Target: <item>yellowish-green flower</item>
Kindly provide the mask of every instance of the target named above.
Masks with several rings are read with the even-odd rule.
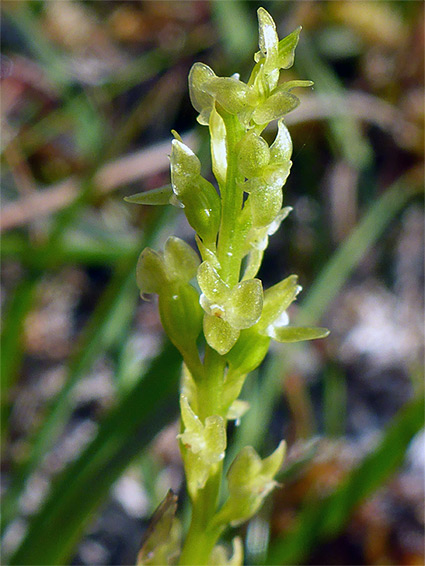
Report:
[[[180,399],[180,403],[183,426],[183,432],[178,436],[184,448],[183,454],[187,464],[188,476],[188,487],[191,495],[195,497],[198,490],[203,488],[208,478],[214,469],[214,466],[224,458],[226,446],[226,434],[224,421],[221,416],[215,415],[207,417],[204,424],[194,412],[191,407],[186,396],[181,395]]]
[[[219,275],[216,269],[208,262],[203,262],[199,267],[197,277],[202,293],[200,299],[200,303],[205,312],[203,327],[205,337],[209,345],[221,354],[226,354],[236,342],[241,330],[253,326],[259,319],[261,315],[263,299],[262,285],[260,279],[252,279],[240,282],[231,289]]]
[[[229,493],[229,497],[214,519],[214,524],[226,523],[230,522],[234,526],[245,522],[256,513],[265,498],[274,488],[277,484],[274,477],[282,465],[285,452],[285,443],[282,441],[274,452],[263,461],[251,446],[243,447],[229,469],[227,476]]]

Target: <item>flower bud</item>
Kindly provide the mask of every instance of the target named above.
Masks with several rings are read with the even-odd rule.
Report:
[[[239,80],[233,77],[215,77],[207,80],[204,84],[204,88],[206,92],[214,97],[218,104],[231,114],[237,114],[246,108],[247,104],[247,98],[248,88],[246,84]]]
[[[202,327],[203,312],[199,304],[199,296],[197,291],[189,284],[180,284],[176,283],[167,287],[165,292],[159,293],[159,309],[162,326],[170,339],[177,348],[188,356],[195,356],[196,352],[196,341],[201,331]]]
[[[292,111],[300,104],[300,100],[294,95],[282,89],[276,89],[273,94],[269,97],[254,110],[252,117],[255,123],[259,125],[267,124],[272,121],[282,118],[286,114]]]
[[[262,460],[253,448],[249,446],[243,448],[233,462],[227,474],[229,494],[228,499],[218,513],[214,521],[215,524],[226,524],[230,522],[234,527],[246,521],[255,514],[268,494],[277,484],[273,479],[282,464],[285,450],[285,443],[282,441],[274,452],[268,457]]]
[[[138,286],[142,294],[147,293],[159,293],[169,282],[165,265],[162,254],[155,251],[150,248],[145,248],[139,257],[136,269],[136,277]]]
[[[172,143],[171,164],[171,175],[173,190],[178,199],[184,206],[186,216],[190,224],[201,238],[208,243],[215,242],[220,222],[221,206],[220,199],[214,186],[200,175],[200,162],[196,155],[184,144],[176,138]]]
[[[248,179],[259,176],[262,170],[270,161],[270,150],[266,141],[260,136],[250,131],[242,140],[239,147],[238,162],[239,171]]]
[[[186,468],[188,475],[188,488],[192,497],[196,498],[196,492],[204,487],[209,476],[214,471],[215,467],[224,457],[226,446],[226,434],[224,420],[219,415],[215,415],[205,418],[205,425],[194,412],[190,406],[186,397],[181,394],[180,401],[181,411],[183,426],[183,432],[178,436],[183,446],[183,455],[187,463]]]
[[[213,70],[205,64],[197,62],[193,65],[189,73],[189,92],[192,105],[200,114],[198,118],[198,122],[203,125],[208,125],[210,112],[214,105],[214,98],[203,89],[205,82],[209,79],[216,76]]]

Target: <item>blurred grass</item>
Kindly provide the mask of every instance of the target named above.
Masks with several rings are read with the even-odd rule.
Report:
[[[395,217],[418,191],[418,187],[408,183],[406,179],[400,179],[384,192],[382,196],[373,203],[353,231],[324,265],[317,278],[305,294],[296,317],[295,324],[315,325],[319,322],[331,305],[359,262],[375,243]],[[247,398],[250,404],[250,410],[245,416],[237,430],[235,442],[232,449],[235,453],[248,442],[260,451],[266,438],[262,432],[269,427],[275,405],[279,399],[279,393],[286,375],[291,372],[291,360],[303,346],[291,345],[291,349],[283,345],[267,363],[261,376],[248,385]],[[308,397],[305,401],[310,404]],[[303,392],[308,396],[308,391]]]
[[[271,546],[266,564],[279,564],[286,565],[301,564],[308,556],[314,546],[318,541],[336,536],[342,529],[357,506],[383,484],[402,462],[407,448],[412,439],[424,426],[424,397],[420,396],[404,406],[387,428],[378,446],[355,468],[351,472],[331,494],[319,499],[307,497],[303,507],[296,518],[293,527],[286,533],[284,538],[278,539]]]
[[[170,3],[164,16],[159,2],[131,5],[135,22],[140,11],[147,20],[146,34],[159,22],[165,22],[158,41],[135,48],[140,37],[118,47],[131,56],[96,84],[86,84],[68,69],[76,55],[69,47],[59,46],[43,26],[44,2],[4,3],[4,16],[24,54],[46,76],[54,92],[54,102],[45,103],[35,97],[30,111],[11,118],[21,152],[27,158],[37,187],[75,175],[82,188],[73,203],[51,216],[43,227],[43,238],[38,242],[31,236],[32,225],[15,228],[2,235],[2,261],[20,266],[20,279],[7,298],[2,331],[2,430],[10,480],[3,498],[2,528],[6,531],[20,515],[19,508],[26,485],[72,417],[72,393],[102,355],[114,353],[116,402],[101,418],[97,435],[54,481],[49,494],[29,521],[28,531],[11,558],[10,564],[69,564],[86,527],[107,498],[111,486],[163,428],[175,417],[179,361],[173,348],[166,345],[148,368],[131,346],[131,326],[138,299],[134,271],[138,253],[146,244],[156,245],[172,228],[176,216],[161,209],[157,215],[138,215],[132,210],[111,228],[103,219],[108,199],[99,195],[92,179],[103,164],[157,137],[165,138],[172,127],[193,126],[195,113],[187,108],[186,73],[195,58],[231,72],[247,67],[256,41],[255,7],[251,2]],[[417,148],[405,144],[394,158],[394,149],[380,142],[355,116],[328,116],[320,117],[307,127],[294,128],[295,140],[308,138],[317,155],[296,154],[294,174],[301,166],[310,186],[299,186],[299,196],[309,198],[324,210],[327,205],[319,201],[317,162],[329,168],[341,159],[360,172],[372,195],[379,195],[378,186],[389,187],[374,201],[356,186],[355,195],[365,213],[349,235],[333,254],[329,254],[329,228],[324,212],[315,233],[315,256],[304,261],[320,266],[315,282],[306,285],[296,322],[311,324],[318,322],[342,292],[364,257],[389,233],[388,229],[419,190],[409,173]],[[77,341],[71,357],[62,361],[67,376],[63,390],[40,412],[40,422],[25,439],[26,456],[14,459],[8,450],[15,440],[8,421],[13,402],[28,377],[22,366],[26,359],[25,328],[40,284],[68,265],[105,268],[112,273]],[[401,463],[409,441],[422,424],[423,405],[419,386],[416,395],[387,428],[378,448],[368,456],[333,493],[321,500],[307,500],[289,531],[270,543],[269,563],[290,564],[304,561],[316,545],[340,531],[359,502],[376,490]],[[314,96],[348,95],[347,79],[338,75],[339,68],[314,39],[318,29],[334,29],[337,17],[349,19],[338,12],[339,2],[334,5],[287,2],[281,5],[266,2],[264,7],[285,17],[305,26],[296,61],[298,76],[315,80]],[[264,370],[251,376],[243,393],[252,406],[233,436],[229,461],[241,445],[250,444],[266,454],[271,438],[263,432],[271,428],[276,408],[298,350],[294,347],[272,351]],[[344,369],[329,359],[325,364],[323,403],[326,436],[343,438],[345,422],[342,410],[347,402]],[[300,376],[297,394],[307,417],[296,417],[296,434],[305,438],[307,451],[282,473],[282,480],[290,478],[316,456],[317,445],[311,439],[317,432],[310,393]],[[399,86],[374,87],[359,59],[359,73],[366,88],[376,89],[375,95],[396,105]],[[46,149],[58,151],[65,138],[66,152],[56,170],[50,163],[48,174],[36,162]],[[192,21],[172,17],[179,6],[193,8]],[[18,200],[23,197],[6,175],[6,194]],[[90,10],[113,10],[112,3],[86,3]],[[173,50],[161,43],[166,32],[176,41]],[[396,13],[400,3],[379,3]],[[362,29],[356,29],[360,49],[364,48]],[[109,197],[122,211],[121,195]],[[261,519],[269,520],[270,508],[265,508]],[[8,164],[3,145],[2,158],[7,173]],[[155,486],[156,477],[150,477],[145,484]],[[291,393],[286,389],[286,401],[291,406]],[[302,264],[304,251],[300,247],[298,261]],[[133,225],[143,222],[143,233]],[[416,13],[406,11],[412,23]],[[206,140],[202,138],[201,152],[205,152]],[[183,40],[178,42],[179,25]]]
[[[86,524],[107,494],[111,486],[128,466],[134,457],[147,447],[157,432],[171,421],[177,414],[178,403],[176,394],[179,376],[180,358],[173,346],[167,345],[134,387],[129,391],[118,405],[102,421],[96,437],[74,463],[70,465],[55,483],[49,496],[40,511],[32,519],[28,533],[18,550],[11,558],[10,564],[58,565],[67,563]]]

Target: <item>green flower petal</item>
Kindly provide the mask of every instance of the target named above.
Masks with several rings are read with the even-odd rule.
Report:
[[[200,262],[198,254],[185,242],[178,237],[172,236],[167,239],[164,250],[164,257],[167,273],[174,279],[178,279],[185,282],[189,282],[196,275]]]
[[[209,79],[216,76],[213,70],[205,64],[197,62],[192,67],[190,71],[188,80],[189,84],[189,92],[192,105],[200,114],[198,121],[204,125],[208,125],[209,115],[214,105],[214,98],[203,89],[204,83]]]
[[[228,322],[219,317],[206,314],[204,317],[204,325],[203,323],[204,333],[207,343],[221,355],[226,354],[233,346],[236,342],[239,336],[239,330],[232,328]]]
[[[262,125],[281,118],[286,114],[295,109],[300,103],[299,99],[294,95],[282,89],[278,89],[268,98],[254,110],[252,117],[256,124]]]
[[[201,166],[199,159],[189,147],[177,139],[172,140],[172,150],[170,158],[171,170],[171,178],[173,190],[176,195],[179,196],[185,193],[192,184],[193,180],[200,176]]]
[[[232,289],[226,302],[225,307],[225,318],[233,328],[244,329],[251,327],[257,322],[261,315],[263,300],[263,293],[261,281],[258,279],[252,279],[241,282]]]
[[[263,178],[267,185],[271,188],[281,189],[285,183],[290,171],[292,164],[291,160],[278,163],[271,163],[264,169],[263,174]]]
[[[283,312],[285,312],[290,305],[295,299],[302,288],[298,283],[298,277],[295,275],[291,275],[285,279],[264,292],[264,299],[262,315],[258,325],[259,330],[263,333]]]
[[[205,421],[205,443],[206,447],[205,452],[206,458],[209,463],[215,463],[220,461],[224,458],[226,447],[226,432],[223,417],[214,414],[213,416],[207,417]]]
[[[190,406],[187,398],[181,394],[180,401],[182,419],[184,426],[184,431],[178,436],[187,449],[196,454],[201,454],[207,464],[211,464],[222,461],[226,447],[226,433],[223,417],[216,415],[205,418],[205,425],[203,425],[200,419],[194,412]]]
[[[279,120],[278,125],[278,132],[274,142],[270,147],[271,161],[276,162],[282,162],[289,161],[291,157],[293,148],[290,134],[283,120]]]
[[[280,69],[288,69],[293,65],[295,56],[295,50],[299,40],[300,33],[302,28],[300,26],[290,34],[281,40],[278,45],[278,58],[277,62]]]
[[[206,81],[203,87],[208,94],[212,95],[219,104],[228,112],[232,114],[236,114],[242,111],[247,105],[248,88],[246,84],[234,77],[215,77]]]
[[[164,262],[163,255],[149,248],[145,248],[139,257],[136,269],[136,280],[141,293],[158,293],[169,284],[169,280]]]
[[[268,12],[264,8],[260,7],[257,12],[259,28],[259,44],[260,52],[253,57],[257,63],[262,57],[267,58],[275,58],[278,53],[278,37],[274,20]]]
[[[181,412],[183,424],[183,432],[176,437],[180,439],[183,446],[183,456],[186,462],[188,487],[192,497],[195,497],[198,490],[204,487],[209,476],[216,470],[217,463],[223,459],[226,446],[226,435],[224,419],[220,416],[214,415],[206,418],[204,425],[192,409],[185,395],[181,395],[180,400]]]
[[[243,523],[255,514],[270,491],[277,485],[273,478],[278,471],[283,461],[285,450],[285,443],[282,441],[274,452],[267,458],[262,460],[251,446],[244,447],[239,453],[232,464],[227,475],[229,491],[229,497],[215,519],[216,524],[225,524],[229,522],[234,526]]]
[[[167,185],[162,187],[161,187],[148,191],[141,192],[124,198],[126,202],[145,205],[165,205],[170,204],[170,199],[173,194],[172,185]]]
[[[228,285],[223,281],[214,267],[208,262],[202,262],[198,269],[197,277],[198,283],[203,293],[209,301],[220,303],[224,302],[228,296],[230,289]]]
[[[275,340],[282,343],[289,342],[296,342],[324,338],[328,336],[330,332],[328,329],[317,327],[291,327],[285,326],[281,327],[273,328],[269,336]]]
[[[258,177],[261,173],[262,169],[270,162],[270,150],[266,141],[260,136],[251,131],[243,139],[240,145],[238,156],[238,167],[240,172],[247,178]]]

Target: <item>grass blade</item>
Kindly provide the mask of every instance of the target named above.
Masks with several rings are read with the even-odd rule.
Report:
[[[267,564],[298,564],[305,560],[314,544],[319,541],[333,537],[343,528],[354,510],[366,497],[374,492],[382,483],[386,481],[402,462],[407,448],[413,437],[424,426],[424,397],[422,396],[406,404],[396,416],[388,427],[378,447],[366,457],[358,467],[351,472],[346,480],[330,495],[320,500],[309,500],[299,514],[292,529],[286,534],[285,538],[275,542],[270,549]]]
[[[10,561],[10,565],[44,565],[63,564],[67,562],[87,523],[108,492],[109,488],[125,469],[134,457],[146,447],[157,433],[177,415],[177,391],[181,360],[177,351],[168,344],[150,367],[146,374],[101,423],[97,436],[78,459],[65,470],[55,483],[49,497],[37,515],[33,517],[26,537]]]
[[[24,279],[18,287],[10,301],[8,309],[4,316],[4,321],[1,339],[1,423],[2,440],[6,433],[9,411],[9,393],[17,374],[22,361],[23,351],[23,339],[25,318],[32,306],[36,289],[39,279],[38,275],[32,275],[28,279]]]
[[[70,365],[67,378],[64,386],[52,404],[48,414],[35,436],[28,458],[15,472],[13,482],[3,500],[2,511],[2,531],[12,518],[18,504],[20,494],[26,482],[54,441],[59,435],[72,410],[70,395],[79,379],[88,371],[98,355],[106,348],[127,322],[127,318],[123,317],[122,313],[128,313],[126,306],[130,300],[135,305],[138,295],[134,277],[136,257],[124,269],[117,273],[106,290],[102,299],[92,317],[80,340],[80,346]],[[129,316],[133,316],[130,308]]]
[[[416,190],[407,181],[403,176],[387,189],[370,207],[356,227],[343,243],[332,256],[312,285],[306,299],[302,302],[301,311],[297,319],[297,324],[316,324],[339,292],[356,266],[365,254],[378,239],[389,224],[415,194]]]

